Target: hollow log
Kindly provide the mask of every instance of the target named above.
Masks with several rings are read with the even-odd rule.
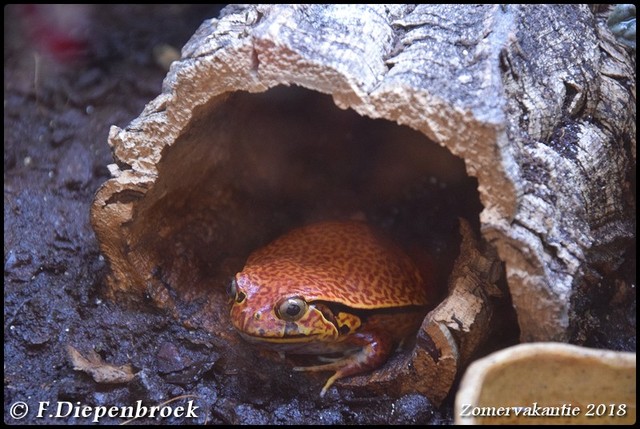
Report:
[[[634,237],[635,195],[632,174],[635,168],[635,62],[587,6],[573,5],[252,5],[227,7],[219,18],[205,21],[182,50],[182,58],[172,65],[161,92],[127,128],[113,127],[108,138],[115,157],[111,179],[98,191],[92,210],[92,223],[111,268],[108,294],[128,302],[149,297],[187,323],[198,323],[230,339],[223,283],[241,264],[249,252],[296,224],[359,212],[369,216],[380,205],[401,200],[402,189],[426,177],[452,194],[477,179],[477,197],[460,192],[459,199],[479,198],[483,208],[476,222],[484,239],[494,246],[505,267],[507,282],[523,341],[569,341],[582,318],[579,309],[589,305],[589,291],[617,274]],[[395,225],[408,236],[419,236],[436,216],[422,199],[409,218],[395,217]],[[454,340],[469,358],[479,342],[461,332]],[[383,120],[418,131],[387,129],[377,121],[359,122],[359,117]],[[443,193],[432,192],[431,205],[442,208]],[[455,322],[438,308],[439,327]],[[380,159],[396,159],[394,169],[375,162]],[[485,305],[487,292],[471,291]],[[473,208],[462,212],[474,224]],[[350,170],[372,168],[360,176]],[[459,169],[454,157],[462,158],[464,169]],[[323,155],[321,159],[305,158],[310,153]],[[319,95],[328,93],[335,106]],[[197,312],[190,304],[200,302]]]

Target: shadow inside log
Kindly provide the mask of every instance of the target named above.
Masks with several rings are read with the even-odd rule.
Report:
[[[251,346],[243,343],[233,330],[229,318],[230,304],[224,290],[232,276],[241,269],[249,254],[292,228],[317,221],[332,219],[362,219],[383,230],[402,246],[422,266],[434,267],[437,303],[451,292],[453,285],[450,275],[461,246],[460,218],[466,220],[468,239],[479,236],[479,214],[482,208],[478,195],[476,178],[466,175],[464,161],[418,132],[388,121],[364,118],[353,111],[337,109],[331,97],[298,88],[279,87],[260,94],[238,92],[218,97],[196,109],[192,119],[174,142],[163,149],[157,168],[159,174],[142,199],[135,204],[130,222],[125,225],[128,246],[127,255],[146,279],[144,295],[189,326],[203,328],[230,343],[229,362],[238,362],[251,353]],[[409,341],[404,355],[394,356],[386,371],[378,374],[380,390],[387,387],[396,374],[417,358],[413,340]],[[431,349],[454,347],[459,340],[426,323],[422,343],[433,343]],[[440,401],[450,387],[458,367],[459,350],[448,357],[446,382],[435,400]],[[375,376],[352,377],[352,386],[367,386]],[[410,378],[424,378],[424,374],[414,374]],[[439,319],[428,323],[446,323]]]

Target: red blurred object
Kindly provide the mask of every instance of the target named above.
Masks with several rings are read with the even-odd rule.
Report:
[[[28,5],[18,5],[20,18],[23,26],[31,42],[38,51],[62,64],[73,63],[81,61],[87,57],[89,49],[88,35],[89,11],[90,5],[62,5],[40,4],[30,4]]]

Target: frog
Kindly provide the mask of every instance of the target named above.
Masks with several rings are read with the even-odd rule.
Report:
[[[243,267],[230,281],[227,292],[232,300],[230,318],[234,327],[245,340],[281,353],[299,355],[316,355],[320,364],[307,366],[296,366],[292,370],[310,372],[333,371],[319,394],[323,398],[334,382],[342,378],[365,373],[382,366],[399,346],[419,329],[431,301],[433,285],[407,253],[386,235],[366,222],[357,220],[330,220],[317,222],[296,228],[250,254]]]

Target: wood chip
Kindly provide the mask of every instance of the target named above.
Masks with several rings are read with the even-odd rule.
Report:
[[[74,370],[82,371],[92,376],[97,383],[104,384],[116,384],[127,383],[132,380],[135,375],[130,364],[119,366],[112,365],[104,362],[100,356],[93,350],[85,357],[76,349],[72,346],[68,344],[67,350],[70,360],[73,366]]]

